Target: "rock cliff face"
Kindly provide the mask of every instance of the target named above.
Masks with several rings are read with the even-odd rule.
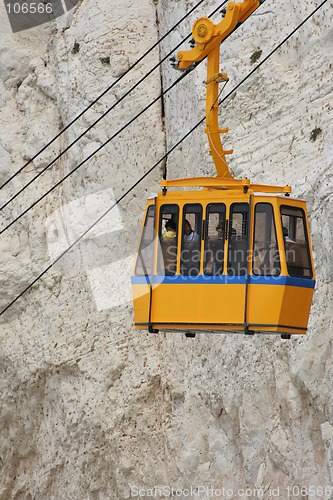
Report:
[[[253,181],[293,185],[295,194],[307,198],[318,282],[307,335],[284,342],[278,337],[199,335],[194,341],[177,334],[150,335],[134,331],[129,290],[129,272],[136,248],[145,197],[158,188],[162,165],[157,167],[67,254],[59,257],[80,235],[136,182],[180,137],[204,115],[204,63],[159,101],[126,128],[118,132],[178,77],[166,62],[123,99],[124,94],[190,32],[193,21],[212,12],[218,5],[210,0],[204,1],[178,28],[131,71],[124,73],[172,26],[194,6],[196,2],[167,0],[81,1],[73,10],[51,23],[15,34],[11,33],[4,7],[0,8],[0,180],[2,184],[109,86],[115,85],[44,152],[1,190],[1,206],[18,192],[96,120],[102,119],[1,212],[1,228],[6,227],[48,190],[49,194],[1,234],[0,248],[1,312],[45,269],[51,268],[0,317],[0,398],[0,499],[115,499],[160,497],[241,498],[333,498],[332,248],[332,156],[332,3],[328,2],[221,106],[221,122],[230,129],[225,145],[236,150],[229,163],[235,176],[250,177]],[[320,3],[307,0],[296,6],[284,0],[277,3],[269,0],[222,45],[222,62],[231,77],[225,95]],[[167,159],[169,177],[214,173],[202,127]],[[83,161],[113,136],[112,140],[87,161]],[[63,183],[61,179],[76,168]]]

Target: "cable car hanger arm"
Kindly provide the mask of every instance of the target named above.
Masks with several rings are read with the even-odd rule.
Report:
[[[219,82],[228,80],[228,75],[224,72],[220,72],[219,68],[220,58],[220,45],[237,27],[241,23],[245,21],[260,5],[265,0],[244,0],[242,3],[231,2],[227,5],[225,16],[220,23],[215,25],[211,19],[203,17],[198,19],[194,24],[192,30],[192,34],[193,38],[197,44],[190,51],[181,51],[177,53],[178,64],[175,69],[184,70],[188,68],[193,64],[199,62],[207,57],[206,105],[206,127],[205,132],[207,133],[210,149],[210,153],[213,158],[217,173],[217,177],[227,180],[233,179],[226,161],[226,154],[231,154],[232,150],[230,151],[224,150],[221,141],[220,134],[228,132],[228,128],[220,129],[218,123],[218,86]]]

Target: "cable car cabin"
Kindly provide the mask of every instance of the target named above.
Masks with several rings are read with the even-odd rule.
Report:
[[[193,25],[192,33],[195,46],[189,51],[180,51],[174,59],[175,69],[188,70],[207,57],[206,106],[206,133],[218,176],[162,181],[162,192],[148,201],[139,248],[132,279],[135,324],[136,328],[157,332],[161,330],[184,331],[189,337],[200,331],[262,333],[277,333],[287,339],[292,334],[306,334],[315,281],[305,202],[289,197],[291,190],[289,186],[272,186],[251,184],[248,179],[234,179],[226,163],[226,155],[232,153],[223,149],[220,134],[229,131],[218,126],[219,83],[228,81],[227,73],[219,71],[220,43],[260,6],[263,0],[245,0],[228,4],[222,21],[216,25],[208,18],[199,18]],[[185,192],[173,189],[189,187]]]
[[[306,334],[307,325],[315,283],[305,202],[282,195],[239,190],[222,191],[207,188],[199,191],[161,193],[148,201],[138,253],[132,278],[135,322],[136,329],[148,329],[151,333],[161,330],[193,332],[207,331],[257,333],[279,333],[286,339],[292,334]]]

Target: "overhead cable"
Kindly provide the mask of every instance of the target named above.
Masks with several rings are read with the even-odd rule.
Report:
[[[129,90],[124,94],[96,120],[82,133],[70,144],[63,150],[49,163],[41,170],[25,185],[0,207],[0,211],[4,209],[7,206],[14,200],[29,186],[58,160],[67,152],[83,137],[104,118],[122,101],[142,83],[153,71],[159,67],[161,63],[165,61],[183,42],[182,40],[178,45],[147,73]],[[159,98],[162,96],[160,94]]]
[[[103,143],[95,150],[83,160],[74,168],[55,184],[47,191],[35,201],[0,231],[0,235],[4,233],[7,230],[48,195],[49,194],[60,185],[83,165],[94,156],[109,143],[114,139],[129,126],[139,117],[146,111],[151,107],[161,98],[183,79],[186,75],[194,69],[198,63],[190,67],[174,82],[157,97],[114,134]]]
[[[8,205],[39,177],[64,154],[75,144],[89,131],[99,122],[140,84],[163,62],[185,41],[192,35],[189,35],[175,47],[156,65],[143,77],[110,108],[103,114],[78,137],[66,148],[34,177],[5,203],[0,209],[1,211]],[[33,203],[17,217],[0,231],[0,235],[10,227],[25,214],[58,186],[82,165],[98,152],[102,148],[116,137],[143,113],[147,110],[159,99],[165,94],[186,75],[190,71],[188,71],[166,90],[164,91],[153,101],[124,126],[120,129],[109,139],[105,142],[59,182]],[[229,0],[224,0],[220,6],[213,11],[210,16],[214,15]]]
[[[226,97],[219,101],[219,105],[230,95],[238,89],[240,85],[241,85],[256,71],[285,43],[312,17],[328,0],[323,0],[299,25],[280,42],[267,56],[265,56],[259,64],[242,80],[238,83],[231,93],[229,93]]]
[[[96,103],[116,85],[126,75],[135,67],[157,46],[183,21],[205,0],[201,0],[184,16],[147,51],[129,68],[114,82],[96,98],[49,142],[28,161],[17,171],[0,186],[0,190],[4,187],[19,174],[42,153],[51,145]],[[29,186],[60,158],[74,145],[96,125],[111,111],[117,106],[154,71],[181,45],[192,36],[188,35],[175,47],[166,55],[128,91],[122,96],[109,108],[79,136],[68,146],[62,151],[50,162],[34,177],[25,185],[2,206],[0,210],[4,209],[11,202]],[[224,0],[221,5],[212,12],[210,16],[214,15],[229,0]]]

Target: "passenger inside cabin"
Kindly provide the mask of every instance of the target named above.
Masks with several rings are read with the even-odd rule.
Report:
[[[188,219],[184,219],[184,229],[182,250],[181,259],[181,274],[187,276],[194,276],[199,273],[200,263],[200,238],[198,233],[192,229],[191,225]]]
[[[206,261],[205,274],[210,275],[218,275],[222,273],[224,254],[223,248],[224,244],[224,231],[225,225],[224,221],[220,221],[215,228],[217,232],[217,236],[213,235],[209,240],[206,256]]]
[[[168,219],[165,224],[165,231],[161,237],[161,247],[163,262],[163,266],[165,275],[174,275],[176,271],[177,253],[177,245],[176,241],[177,233],[177,227],[176,222],[172,219]]]
[[[171,240],[176,238],[176,222],[171,219],[165,223],[165,227],[166,231],[162,236],[162,240],[165,241]]]
[[[199,241],[199,236],[197,232],[192,229],[190,222],[186,219],[184,225],[184,241],[189,242],[195,242]]]
[[[287,227],[283,226],[283,235],[286,243],[295,243],[289,236],[288,230]]]
[[[217,235],[217,239],[223,239],[223,227],[221,223],[219,223],[216,227]]]
[[[222,223],[219,223],[216,227],[217,234],[217,238],[218,240],[223,239],[223,227]],[[231,228],[230,234],[230,238],[233,239],[234,239],[237,237],[237,233],[235,229],[233,228]]]

